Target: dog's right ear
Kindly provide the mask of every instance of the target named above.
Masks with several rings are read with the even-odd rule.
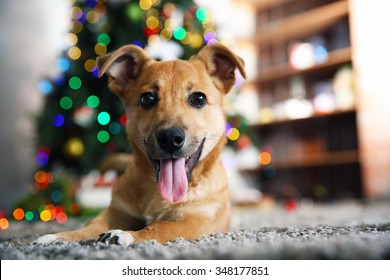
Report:
[[[141,48],[135,45],[128,45],[123,47],[122,47],[116,51],[97,58],[97,65],[98,69],[99,77],[106,73],[109,77],[109,81],[108,85],[111,90],[120,96],[122,95],[124,90],[126,86],[139,76],[143,66],[147,61],[151,60],[150,56]]]

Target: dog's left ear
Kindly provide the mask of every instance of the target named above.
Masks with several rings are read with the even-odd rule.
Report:
[[[216,84],[225,94],[228,93],[233,86],[235,82],[235,74],[234,72],[237,67],[243,77],[246,78],[246,73],[244,67],[244,61],[223,45],[219,44],[214,44],[212,45],[208,45],[203,48],[196,57],[195,59],[201,60],[205,65],[208,72],[211,77],[216,79]]]

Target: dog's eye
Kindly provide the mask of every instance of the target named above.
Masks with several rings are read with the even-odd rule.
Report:
[[[193,92],[189,97],[188,101],[190,105],[196,108],[201,108],[205,106],[207,102],[207,100],[205,94],[200,92]]]
[[[158,101],[158,99],[154,94],[150,92],[145,92],[147,93],[143,93],[140,98],[140,105],[145,109],[149,109],[153,107]]]

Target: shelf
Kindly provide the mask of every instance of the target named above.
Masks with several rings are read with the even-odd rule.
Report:
[[[356,150],[344,151],[325,153],[319,154],[308,155],[301,159],[281,160],[276,160],[269,165],[279,170],[283,169],[287,170],[288,169],[305,168],[330,166],[348,164],[352,164],[359,163],[359,158],[358,153]],[[262,172],[265,167],[258,167],[260,168],[248,169],[242,169],[241,172],[248,173],[255,173]]]
[[[348,2],[345,0],[341,0],[306,12],[286,18],[286,19],[267,24],[263,27],[260,27],[256,36],[256,40],[259,46],[281,42],[284,42],[293,39],[298,39],[302,37],[306,37],[318,32],[336,22],[343,17],[348,16]]]
[[[306,118],[289,119],[279,120],[267,123],[262,123],[250,125],[251,130],[252,129],[259,129],[268,127],[281,125],[286,124],[291,124],[304,121],[310,121],[319,119],[324,118],[335,117],[347,115],[356,113],[356,109],[350,109],[348,110],[340,110],[329,113],[323,114],[316,114]]]
[[[259,10],[272,7],[278,5],[286,4],[286,3],[294,1],[295,0],[246,0],[250,3],[257,9]]]
[[[350,47],[330,52],[329,51],[328,58],[324,63],[315,65],[304,69],[294,69],[290,67],[288,63],[273,66],[266,68],[259,73],[257,78],[254,82],[260,83],[264,83],[273,81],[279,79],[290,77],[294,75],[307,73],[310,72],[315,72],[338,66],[345,63],[351,62],[352,56],[352,52]]]

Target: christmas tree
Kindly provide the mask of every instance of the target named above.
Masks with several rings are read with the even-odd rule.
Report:
[[[126,139],[125,130],[126,116],[121,102],[117,96],[108,90],[106,78],[97,79],[96,57],[115,50],[126,44],[135,44],[148,49],[150,53],[155,59],[190,58],[205,44],[215,42],[217,38],[213,23],[206,8],[199,7],[190,0],[172,0],[168,1],[156,0],[125,1],[86,0],[82,1],[73,1],[70,13],[72,22],[70,31],[65,37],[66,48],[60,58],[56,61],[59,74],[53,77],[43,79],[39,85],[39,89],[45,96],[44,108],[37,120],[37,147],[36,160],[39,167],[34,176],[35,182],[28,197],[23,198],[17,205],[13,215],[15,219],[37,220],[66,222],[66,215],[79,213],[80,209],[74,198],[74,178],[85,174],[92,170],[97,169],[103,158],[112,153],[123,152],[131,152]]]

